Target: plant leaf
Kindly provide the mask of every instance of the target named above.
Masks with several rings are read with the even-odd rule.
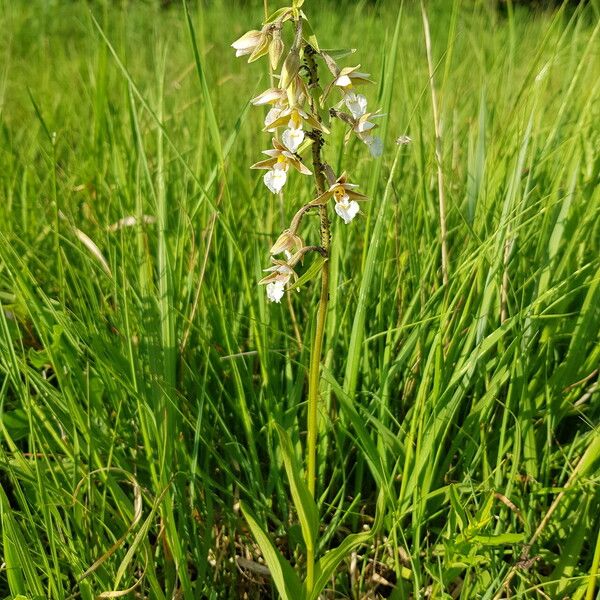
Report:
[[[290,564],[275,547],[268,535],[257,522],[251,511],[242,504],[241,509],[255,539],[261,550],[266,563],[270,571],[274,583],[279,593],[283,600],[304,600],[305,596],[301,582],[298,576]]]
[[[300,474],[300,468],[296,459],[289,436],[285,430],[279,425],[275,424],[276,429],[280,440],[283,456],[284,465],[288,479],[293,502],[297,512],[301,527],[303,536],[307,549],[314,550],[318,534],[319,522],[318,509],[309,491],[305,481]]]
[[[290,284],[290,289],[297,289],[311,280],[318,274],[322,267],[326,259],[320,256],[316,259],[302,276],[294,283]]]

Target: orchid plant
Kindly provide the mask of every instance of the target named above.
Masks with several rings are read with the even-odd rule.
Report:
[[[368,540],[371,532],[349,535],[339,547],[328,552],[317,562],[315,555],[316,542],[319,532],[318,510],[314,501],[316,482],[316,455],[320,372],[322,349],[329,296],[330,206],[345,225],[351,223],[360,212],[359,203],[367,200],[346,172],[336,175],[323,156],[332,121],[337,119],[346,127],[345,144],[354,136],[366,145],[372,157],[380,157],[383,149],[383,142],[375,133],[380,112],[368,112],[366,96],[356,90],[372,81],[369,74],[360,71],[360,65],[340,67],[337,61],[351,54],[352,50],[322,50],[301,7],[305,0],[294,0],[292,6],[281,8],[267,18],[260,29],[248,31],[232,44],[238,57],[248,57],[248,63],[268,55],[272,72],[280,71],[271,79],[279,83],[252,99],[251,104],[268,108],[264,121],[264,131],[272,135],[272,148],[263,151],[265,157],[250,168],[266,170],[262,180],[271,193],[281,193],[289,178],[301,175],[314,177],[316,192],[312,200],[299,208],[289,224],[270,249],[271,263],[259,285],[265,285],[268,301],[279,303],[285,294],[298,286],[297,265],[311,252],[320,254],[321,288],[309,368],[306,464],[306,479],[301,479],[287,432],[278,428],[292,499],[297,510],[306,547],[305,581],[301,582],[296,572],[277,550],[248,509],[244,507],[244,513],[257,540],[281,597],[293,599],[316,599],[339,563],[355,546]],[[320,221],[320,239],[318,245],[306,245],[299,232],[303,218],[310,213],[317,213]],[[319,84],[319,60],[329,72],[329,81],[324,90]],[[291,30],[289,47],[286,52],[283,34],[288,25]]]

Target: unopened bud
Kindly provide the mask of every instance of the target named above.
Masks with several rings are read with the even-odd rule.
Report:
[[[292,49],[288,55],[284,63],[281,74],[280,84],[283,89],[287,89],[298,74],[301,62],[299,52],[297,49]]]
[[[290,229],[285,229],[270,250],[270,255],[276,255],[286,251],[291,252],[295,248],[301,248],[303,245],[301,238],[293,233]]]
[[[274,71],[277,67],[284,51],[284,44],[281,38],[281,30],[277,28],[273,30],[273,37],[269,47],[269,54],[271,67]]]

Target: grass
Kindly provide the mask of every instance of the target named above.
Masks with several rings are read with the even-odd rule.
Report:
[[[305,556],[287,482],[276,424],[288,432],[299,461],[303,452],[310,336],[298,340],[288,304],[270,305],[257,285],[271,242],[312,191],[299,176],[290,180],[282,203],[248,167],[268,144],[260,110],[248,108],[247,100],[267,86],[264,65],[235,60],[228,44],[261,21],[263,6],[218,0],[189,8],[198,56],[181,5],[162,10],[150,3],[16,2],[1,3],[0,80],[0,598],[182,597],[187,598],[264,598],[276,596],[239,504],[248,505],[283,553],[301,569]],[[357,47],[356,58],[379,81],[366,94],[387,111],[385,156],[374,162],[354,144],[339,164],[343,134],[336,126],[326,157],[338,172],[346,168],[371,198],[361,219],[346,227],[334,222],[328,325],[325,340],[317,473],[321,552],[373,524],[378,493],[382,490],[382,524],[371,541],[349,555],[327,587],[326,598],[500,598],[508,580],[512,598],[598,598],[599,520],[600,207],[598,5],[535,13],[510,6],[504,15],[485,2],[436,1],[427,4],[440,137],[439,164],[421,12],[417,3],[377,2],[307,2],[305,7],[323,47]],[[310,332],[319,287],[310,282],[290,298],[300,332]],[[449,283],[442,284],[438,163],[445,192]],[[396,146],[394,139],[409,134],[412,143]],[[137,225],[117,227],[119,220],[133,217]]]

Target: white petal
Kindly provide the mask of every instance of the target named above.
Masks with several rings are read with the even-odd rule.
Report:
[[[290,152],[295,153],[298,149],[304,139],[304,132],[300,129],[286,129],[282,135],[282,143],[288,148]]]
[[[345,87],[349,86],[353,83],[348,75],[342,75],[336,79],[334,83],[336,85],[340,87]]]
[[[254,30],[246,33],[231,44],[232,47],[238,51],[251,51],[257,46],[261,39],[262,35],[261,31]]]
[[[355,201],[341,201],[335,204],[335,209],[336,213],[343,219],[345,224],[350,223],[353,219],[359,212],[359,204]]]
[[[354,130],[358,133],[363,133],[375,127],[375,124],[368,121],[359,121],[359,122],[354,128]]]
[[[279,193],[285,184],[286,183],[287,175],[285,169],[275,168],[270,170],[264,175],[263,180],[265,184],[270,191],[274,193]]]
[[[350,111],[355,119],[358,119],[366,113],[367,104],[367,100],[365,96],[361,94],[357,94],[353,92],[347,93],[344,98],[344,101],[347,107]]]
[[[285,284],[279,281],[274,282],[270,283],[266,286],[267,297],[270,302],[274,302],[279,303],[284,294],[284,290]]]
[[[272,103],[277,100],[281,100],[282,96],[282,91],[276,88],[270,88],[257,96],[251,100],[251,103],[256,106],[261,105]]]

